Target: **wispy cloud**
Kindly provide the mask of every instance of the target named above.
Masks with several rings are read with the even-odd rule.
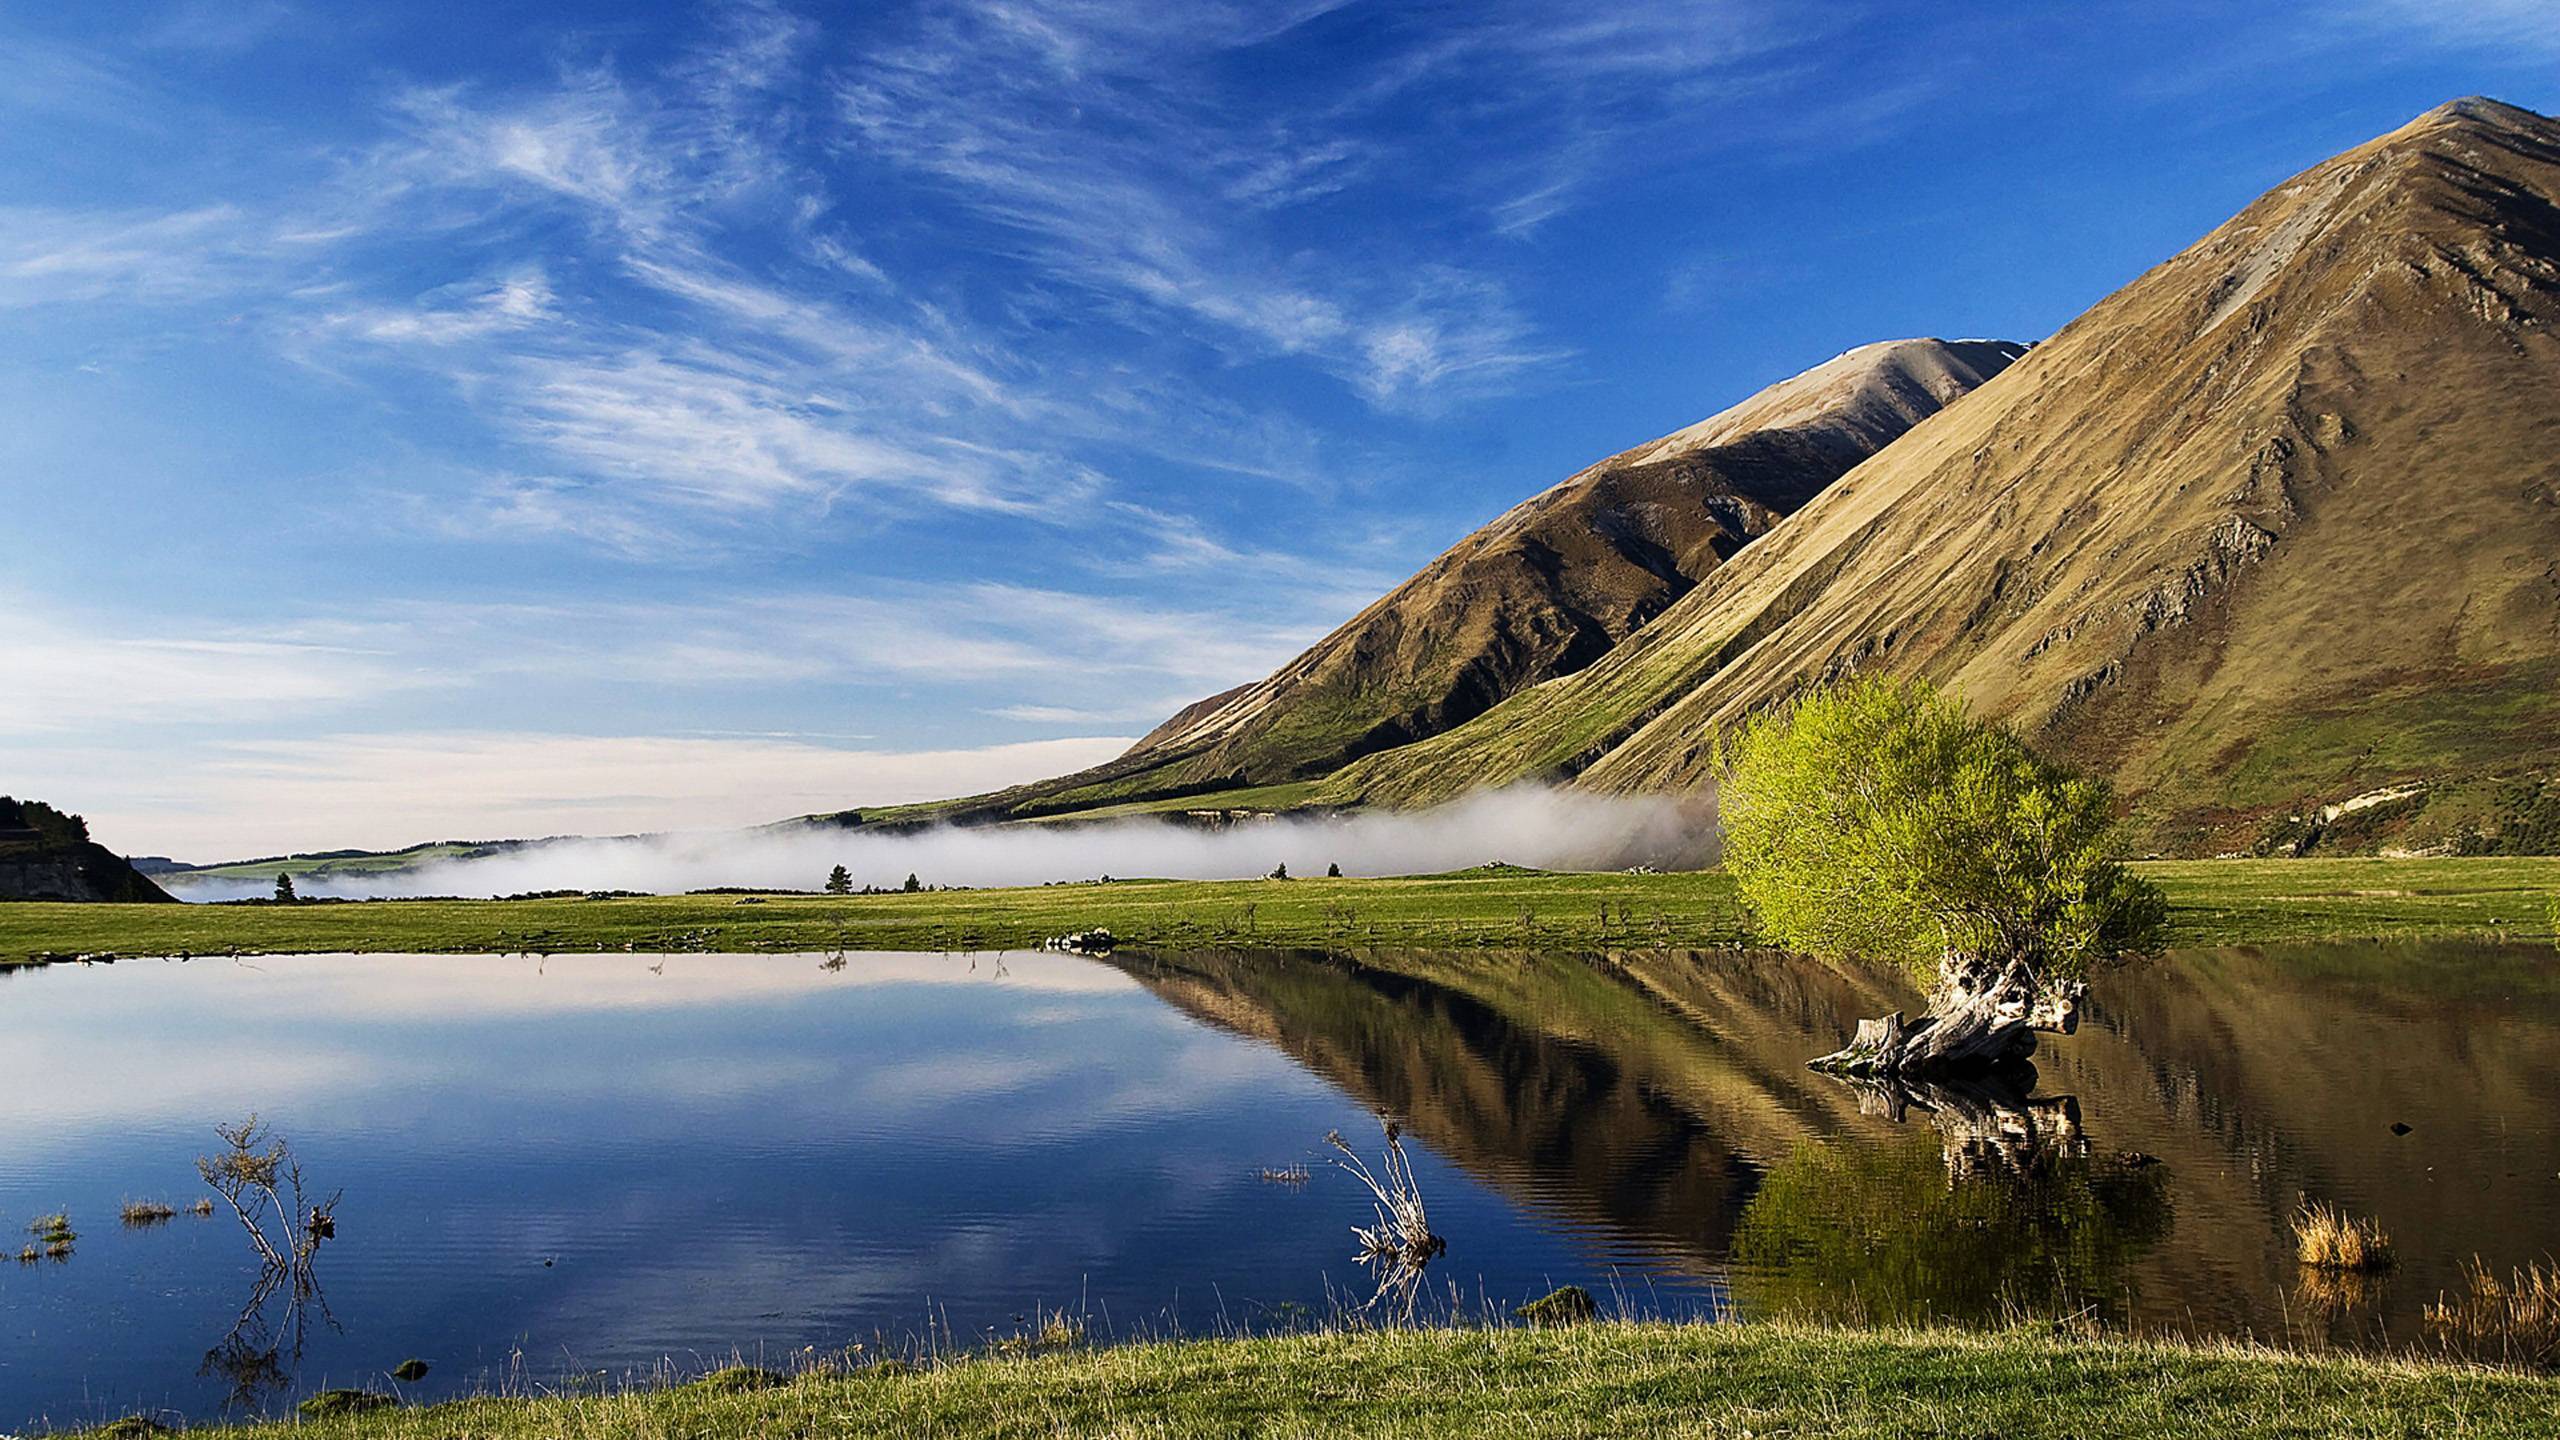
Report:
[[[955,199],[1016,233],[1023,257],[1057,278],[1129,304],[1190,319],[1209,342],[1242,358],[1276,354],[1317,360],[1378,406],[1418,404],[1486,391],[1561,352],[1536,342],[1498,279],[1431,265],[1367,276],[1307,263],[1237,218],[1340,192],[1363,169],[1371,143],[1347,127],[1323,129],[1219,114],[1193,88],[1217,57],[1267,39],[1275,30],[1214,10],[1183,25],[1155,26],[1124,5],[969,6],[931,16],[905,45],[873,52],[837,78],[837,113],[861,156],[938,180]],[[1279,29],[1295,28],[1332,7],[1312,6],[1286,15]]]
[[[2520,48],[2548,56],[2560,56],[2560,9],[2542,0],[2359,0],[2342,13],[2348,21],[2416,36],[2452,49],[2511,53]]]
[[[182,637],[116,631],[57,623],[21,603],[0,633],[0,672],[10,679],[0,690],[0,735],[63,736],[134,724],[195,726],[274,721],[294,714],[444,683],[438,676],[409,668],[357,637],[296,639],[218,630]]]

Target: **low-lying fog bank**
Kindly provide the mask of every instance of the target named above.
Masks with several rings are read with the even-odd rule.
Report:
[[[988,827],[940,827],[903,833],[819,828],[551,841],[483,858],[438,862],[391,873],[296,877],[304,897],[486,896],[553,890],[625,890],[668,894],[721,886],[806,890],[818,888],[834,865],[845,865],[856,887],[897,888],[912,873],[926,886],[1015,886],[1112,876],[1214,879],[1261,876],[1284,864],[1294,876],[1320,876],[1333,864],[1349,875],[1430,874],[1496,861],[1552,869],[1693,868],[1713,862],[1717,841],[1711,796],[1614,798],[1526,786],[1478,796],[1430,811],[1245,818],[1217,826],[1158,819]],[[192,901],[246,898],[272,894],[272,879],[192,881],[169,876],[171,892]]]

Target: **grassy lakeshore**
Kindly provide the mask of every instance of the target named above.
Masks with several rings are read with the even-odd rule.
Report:
[[[274,906],[0,904],[0,965],[48,956],[322,952],[707,951],[736,952],[1026,948],[1051,935],[1102,925],[1136,946],[1487,947],[1603,948],[1700,947],[1751,943],[1752,926],[1723,874],[1568,874],[1503,868],[1425,877],[1227,881],[1137,881],[843,897],[796,895],[482,901],[432,900]],[[2309,939],[2550,938],[2550,897],[2560,892],[2560,858],[2151,862],[2135,867],[2168,893],[2171,945],[2247,944]]]
[[[816,1371],[766,1389],[695,1385],[583,1397],[490,1398],[219,1432],[236,1436],[343,1436],[363,1440],[619,1437],[878,1436],[978,1437],[1188,1435],[1576,1436],[1589,1435],[2053,1436],[2484,1437],[2547,1435],[2560,1406],[2560,1379],[2448,1365],[2280,1354],[2269,1350],[2060,1338],[2050,1333],[1852,1332],[1774,1324],[1605,1324],[1559,1329],[1436,1330],[1151,1343],[1014,1358],[982,1357],[929,1366]]]

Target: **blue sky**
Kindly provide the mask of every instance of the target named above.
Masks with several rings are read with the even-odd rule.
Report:
[[[2289,174],[2464,92],[2560,108],[2560,9],[2538,0],[2346,0],[2320,5],[1272,3],[1028,0],[864,4],[0,3],[0,416],[0,785],[86,811],[109,844],[194,858],[455,836],[695,828],[984,787],[1101,759],[1182,702],[1266,671],[1482,520],[1599,456],[1680,426],[1857,343],[1923,333],[2037,339]]]

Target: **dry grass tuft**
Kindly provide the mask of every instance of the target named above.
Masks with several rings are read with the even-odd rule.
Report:
[[[2335,1207],[2316,1202],[2305,1202],[2293,1221],[2300,1263],[2317,1269],[2365,1272],[2387,1269],[2394,1263],[2391,1241],[2374,1219],[2351,1217]]]
[[[2459,1342],[2475,1353],[2533,1365],[2560,1364],[2560,1267],[2530,1263],[2501,1278],[2475,1257],[2466,1273],[2466,1292],[2458,1297],[2446,1297],[2426,1308],[2427,1324],[2445,1339]]]
[[[143,1228],[162,1224],[173,1218],[179,1212],[173,1207],[159,1202],[141,1201],[126,1201],[119,1212],[121,1221],[126,1227]]]

